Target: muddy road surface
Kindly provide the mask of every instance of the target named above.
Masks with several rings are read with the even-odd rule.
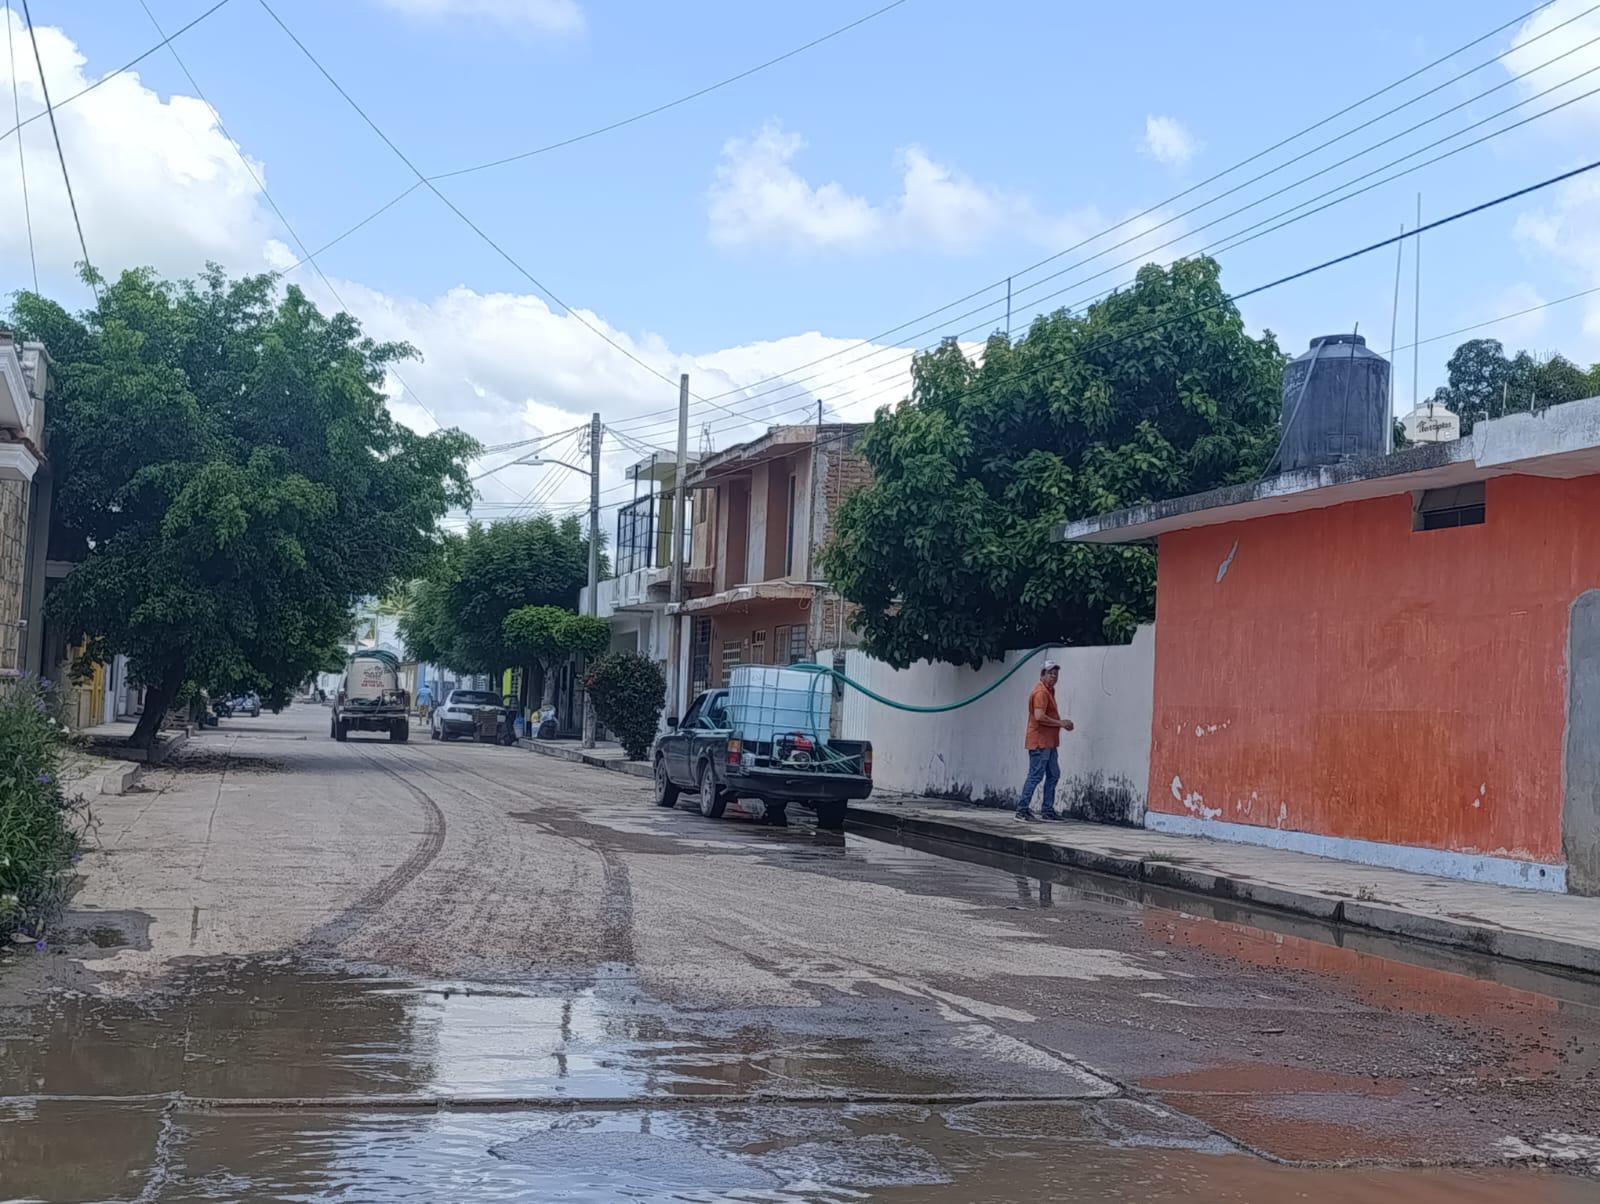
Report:
[[[802,818],[785,828],[652,806],[647,782],[506,748],[327,736],[327,709],[298,705],[280,716],[226,721],[125,797],[105,800],[72,909],[45,953],[19,949],[0,964],[0,1201],[558,1200],[1031,1202],[1043,1200],[1600,1201],[1600,983],[1062,871],[817,830]]]

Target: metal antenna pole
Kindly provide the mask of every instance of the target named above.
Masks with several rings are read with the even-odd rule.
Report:
[[[1386,452],[1393,450],[1393,422],[1395,407],[1395,377],[1393,362],[1398,336],[1398,307],[1401,283],[1405,225],[1401,222],[1400,231],[1401,239],[1397,243],[1397,258],[1392,309],[1392,318],[1390,348],[1390,357],[1391,361],[1389,377],[1390,385],[1389,395],[1391,418],[1385,444]]]
[[[590,486],[587,613],[589,617],[597,617],[598,608],[600,457],[603,428],[600,413],[592,414],[589,436],[590,468]],[[585,687],[582,723],[582,748],[595,748],[597,723],[590,691]]]
[[[688,527],[686,482],[689,415],[689,375],[681,374],[671,544],[670,609],[675,612],[683,600],[685,567],[685,545]],[[684,674],[682,670],[683,644],[682,638],[683,616],[672,612],[669,616],[669,689],[666,712],[673,717],[682,716],[685,703],[683,697]]]
[[[1417,232],[1415,238],[1415,250],[1414,337],[1412,350],[1413,366],[1413,409],[1420,407],[1420,365],[1419,361],[1420,329],[1421,247],[1420,243],[1422,220],[1422,197],[1420,191],[1417,195]]]

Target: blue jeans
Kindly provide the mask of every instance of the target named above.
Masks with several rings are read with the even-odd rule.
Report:
[[[1044,785],[1041,811],[1045,814],[1053,814],[1057,784],[1060,778],[1059,748],[1028,749],[1028,772],[1016,808],[1019,815],[1029,810],[1035,789],[1042,780]]]

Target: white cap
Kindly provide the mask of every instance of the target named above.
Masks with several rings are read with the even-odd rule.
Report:
[[[1060,667],[1059,663],[1054,660],[1046,659],[1043,663],[1040,670],[1041,674],[1054,669],[1058,670]]]

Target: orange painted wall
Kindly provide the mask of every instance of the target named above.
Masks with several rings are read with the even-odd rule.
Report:
[[[1413,533],[1409,494],[1167,535],[1159,543],[1154,712],[1149,807],[1153,811],[1430,848],[1560,863],[1568,612],[1577,594],[1600,585],[1600,477],[1564,481],[1518,476],[1488,481],[1484,525]],[[1237,550],[1221,582],[1216,575],[1237,540]]]

